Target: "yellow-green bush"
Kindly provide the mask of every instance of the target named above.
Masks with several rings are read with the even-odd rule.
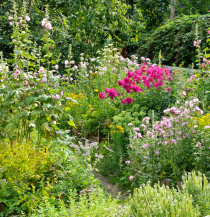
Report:
[[[48,148],[38,148],[29,143],[29,144],[25,143],[21,144],[15,143],[12,144],[8,141],[2,141],[0,144],[0,203],[5,204],[5,209],[7,213],[14,211],[15,208],[18,213],[18,208],[15,206],[22,203],[23,201],[26,202],[27,194],[26,192],[31,191],[33,185],[42,177],[44,172],[50,169],[53,160],[52,155],[48,153]]]

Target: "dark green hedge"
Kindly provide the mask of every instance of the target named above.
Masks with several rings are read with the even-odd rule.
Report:
[[[158,58],[160,49],[163,57],[162,64],[167,65],[171,65],[175,64],[178,65],[182,63],[184,67],[188,67],[195,63],[195,57],[197,54],[196,49],[193,44],[194,39],[195,41],[196,28],[196,24],[198,27],[198,31],[199,39],[202,40],[201,47],[203,49],[207,46],[206,41],[208,35],[207,28],[210,27],[210,15],[193,15],[189,16],[185,16],[177,18],[174,20],[169,22],[153,31],[152,33],[141,34],[139,37],[139,42],[137,50],[137,54],[139,57],[143,56],[149,58],[154,62],[158,63]]]

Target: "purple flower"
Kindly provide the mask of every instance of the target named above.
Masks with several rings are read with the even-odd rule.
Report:
[[[158,154],[160,152],[156,151],[155,150],[155,154]]]

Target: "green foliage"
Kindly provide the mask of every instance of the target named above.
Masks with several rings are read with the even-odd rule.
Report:
[[[4,203],[4,210],[2,214],[6,216],[15,211],[20,213],[20,210],[26,210],[25,202],[29,199],[27,195],[31,190],[34,184],[39,181],[43,178],[43,174],[51,168],[53,161],[52,154],[48,150],[49,147],[39,148],[32,144],[22,143],[24,144],[12,143],[11,145],[9,141],[6,140],[1,142],[0,147],[0,164],[1,168],[0,173],[0,203]]]
[[[40,24],[41,21],[44,17],[44,13],[47,3],[49,6],[49,13],[51,14],[52,26],[54,27],[53,32],[53,39],[55,42],[54,55],[62,54],[63,60],[68,54],[69,43],[71,44],[73,49],[73,57],[78,63],[80,53],[85,53],[86,56],[97,56],[96,51],[101,50],[108,39],[112,38],[114,42],[120,46],[124,43],[127,44],[130,39],[130,33],[132,29],[132,35],[135,37],[137,31],[142,28],[142,27],[139,21],[140,11],[136,10],[135,20],[126,16],[129,6],[123,1],[118,1],[114,0],[110,1],[106,0],[100,2],[96,0],[78,0],[74,1],[68,0],[69,1],[63,0],[58,1],[56,0],[33,0],[27,2],[27,12],[31,18],[31,25],[35,31],[32,33],[38,45],[40,45],[43,30]],[[9,59],[13,47],[11,44],[11,38],[12,29],[8,21],[9,12],[12,8],[12,4],[11,1],[4,0],[0,2],[1,8],[0,6],[1,33],[0,48],[3,52],[5,57]],[[23,1],[17,1],[18,9],[18,16],[22,16],[21,11],[23,5]],[[114,31],[119,29],[120,35]]]
[[[172,21],[169,21],[164,25],[156,29],[152,33],[144,34],[140,34],[139,37],[140,39],[137,51],[139,57],[144,56],[150,58],[154,62],[158,63],[158,57],[160,49],[163,57],[162,62],[163,65],[173,65],[173,64],[177,65],[181,64],[186,67],[191,67],[193,62],[195,64],[196,49],[193,44],[193,42],[196,38],[196,26],[198,26],[198,38],[202,41],[201,45],[201,49],[203,49],[207,46],[206,42],[207,36],[206,30],[210,24],[209,19],[210,15],[193,15],[189,16],[178,17]]]
[[[193,205],[193,198],[187,192],[183,193],[177,192],[177,189],[170,189],[164,186],[163,184],[162,188],[159,183],[153,187],[150,186],[150,182],[145,185],[143,185],[139,188],[134,190],[133,196],[130,198],[129,202],[131,206],[131,215],[138,217],[148,217],[153,216],[160,217],[171,216],[169,217],[175,216],[192,217],[201,216],[199,211],[198,204],[195,208]]]
[[[209,184],[207,179],[206,176],[199,172],[197,173],[193,171],[193,172],[186,174],[183,177],[183,183],[182,188],[183,188],[182,192],[185,193],[192,195],[193,199],[193,204],[194,208],[198,203],[199,208],[199,212],[200,210],[202,216],[205,216],[210,214],[210,184]]]
[[[64,204],[62,200],[56,201],[55,201],[48,197],[44,197],[42,202],[37,207],[30,216],[33,217],[45,217],[52,216],[56,217],[60,216],[64,217],[68,217],[70,216],[75,217],[79,216],[96,217],[102,216],[103,217],[108,216],[113,217],[117,215],[120,216],[129,216],[128,213],[128,209],[127,207],[123,210],[118,209],[118,201],[115,199],[110,198],[112,197],[107,197],[105,193],[100,189],[98,189],[94,192],[88,195],[89,196],[86,195],[82,197],[78,197],[76,193],[74,191],[70,191],[68,201],[69,201],[69,205]]]
[[[169,13],[168,8],[170,1],[171,0],[164,0],[160,1],[152,0],[135,0],[136,5],[140,8],[142,13],[144,22],[145,22],[145,26],[147,30],[150,30],[159,26],[164,23],[162,22],[167,18]]]
[[[174,1],[173,3],[175,7],[176,14],[180,15],[181,14],[188,15],[197,14],[201,14],[203,15],[208,13],[209,11],[209,1],[203,0],[198,0],[200,1],[194,0],[176,0],[178,1]]]

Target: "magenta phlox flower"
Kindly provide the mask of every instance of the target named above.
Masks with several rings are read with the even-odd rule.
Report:
[[[128,78],[130,78],[134,76],[135,75],[132,71],[128,71]]]
[[[135,92],[139,92],[143,91],[143,89],[135,85],[134,85],[130,88]]]
[[[123,86],[124,82],[123,80],[118,80],[118,82],[119,86]]]
[[[144,144],[143,147],[143,148],[147,148],[149,145],[148,144]]]
[[[125,161],[126,164],[130,164],[130,161]]]
[[[125,104],[126,102],[123,98],[121,101],[122,104]]]
[[[155,153],[157,155],[160,153],[156,150]]]
[[[110,98],[113,99],[117,96],[122,95],[118,92],[116,92],[116,89],[112,88],[108,89],[107,87],[105,90],[105,91]]]
[[[106,96],[106,94],[102,92],[99,92],[99,97],[100,99],[104,99]]]
[[[130,103],[134,102],[134,99],[133,99],[129,97],[125,99],[125,100],[127,104],[132,104]]]

